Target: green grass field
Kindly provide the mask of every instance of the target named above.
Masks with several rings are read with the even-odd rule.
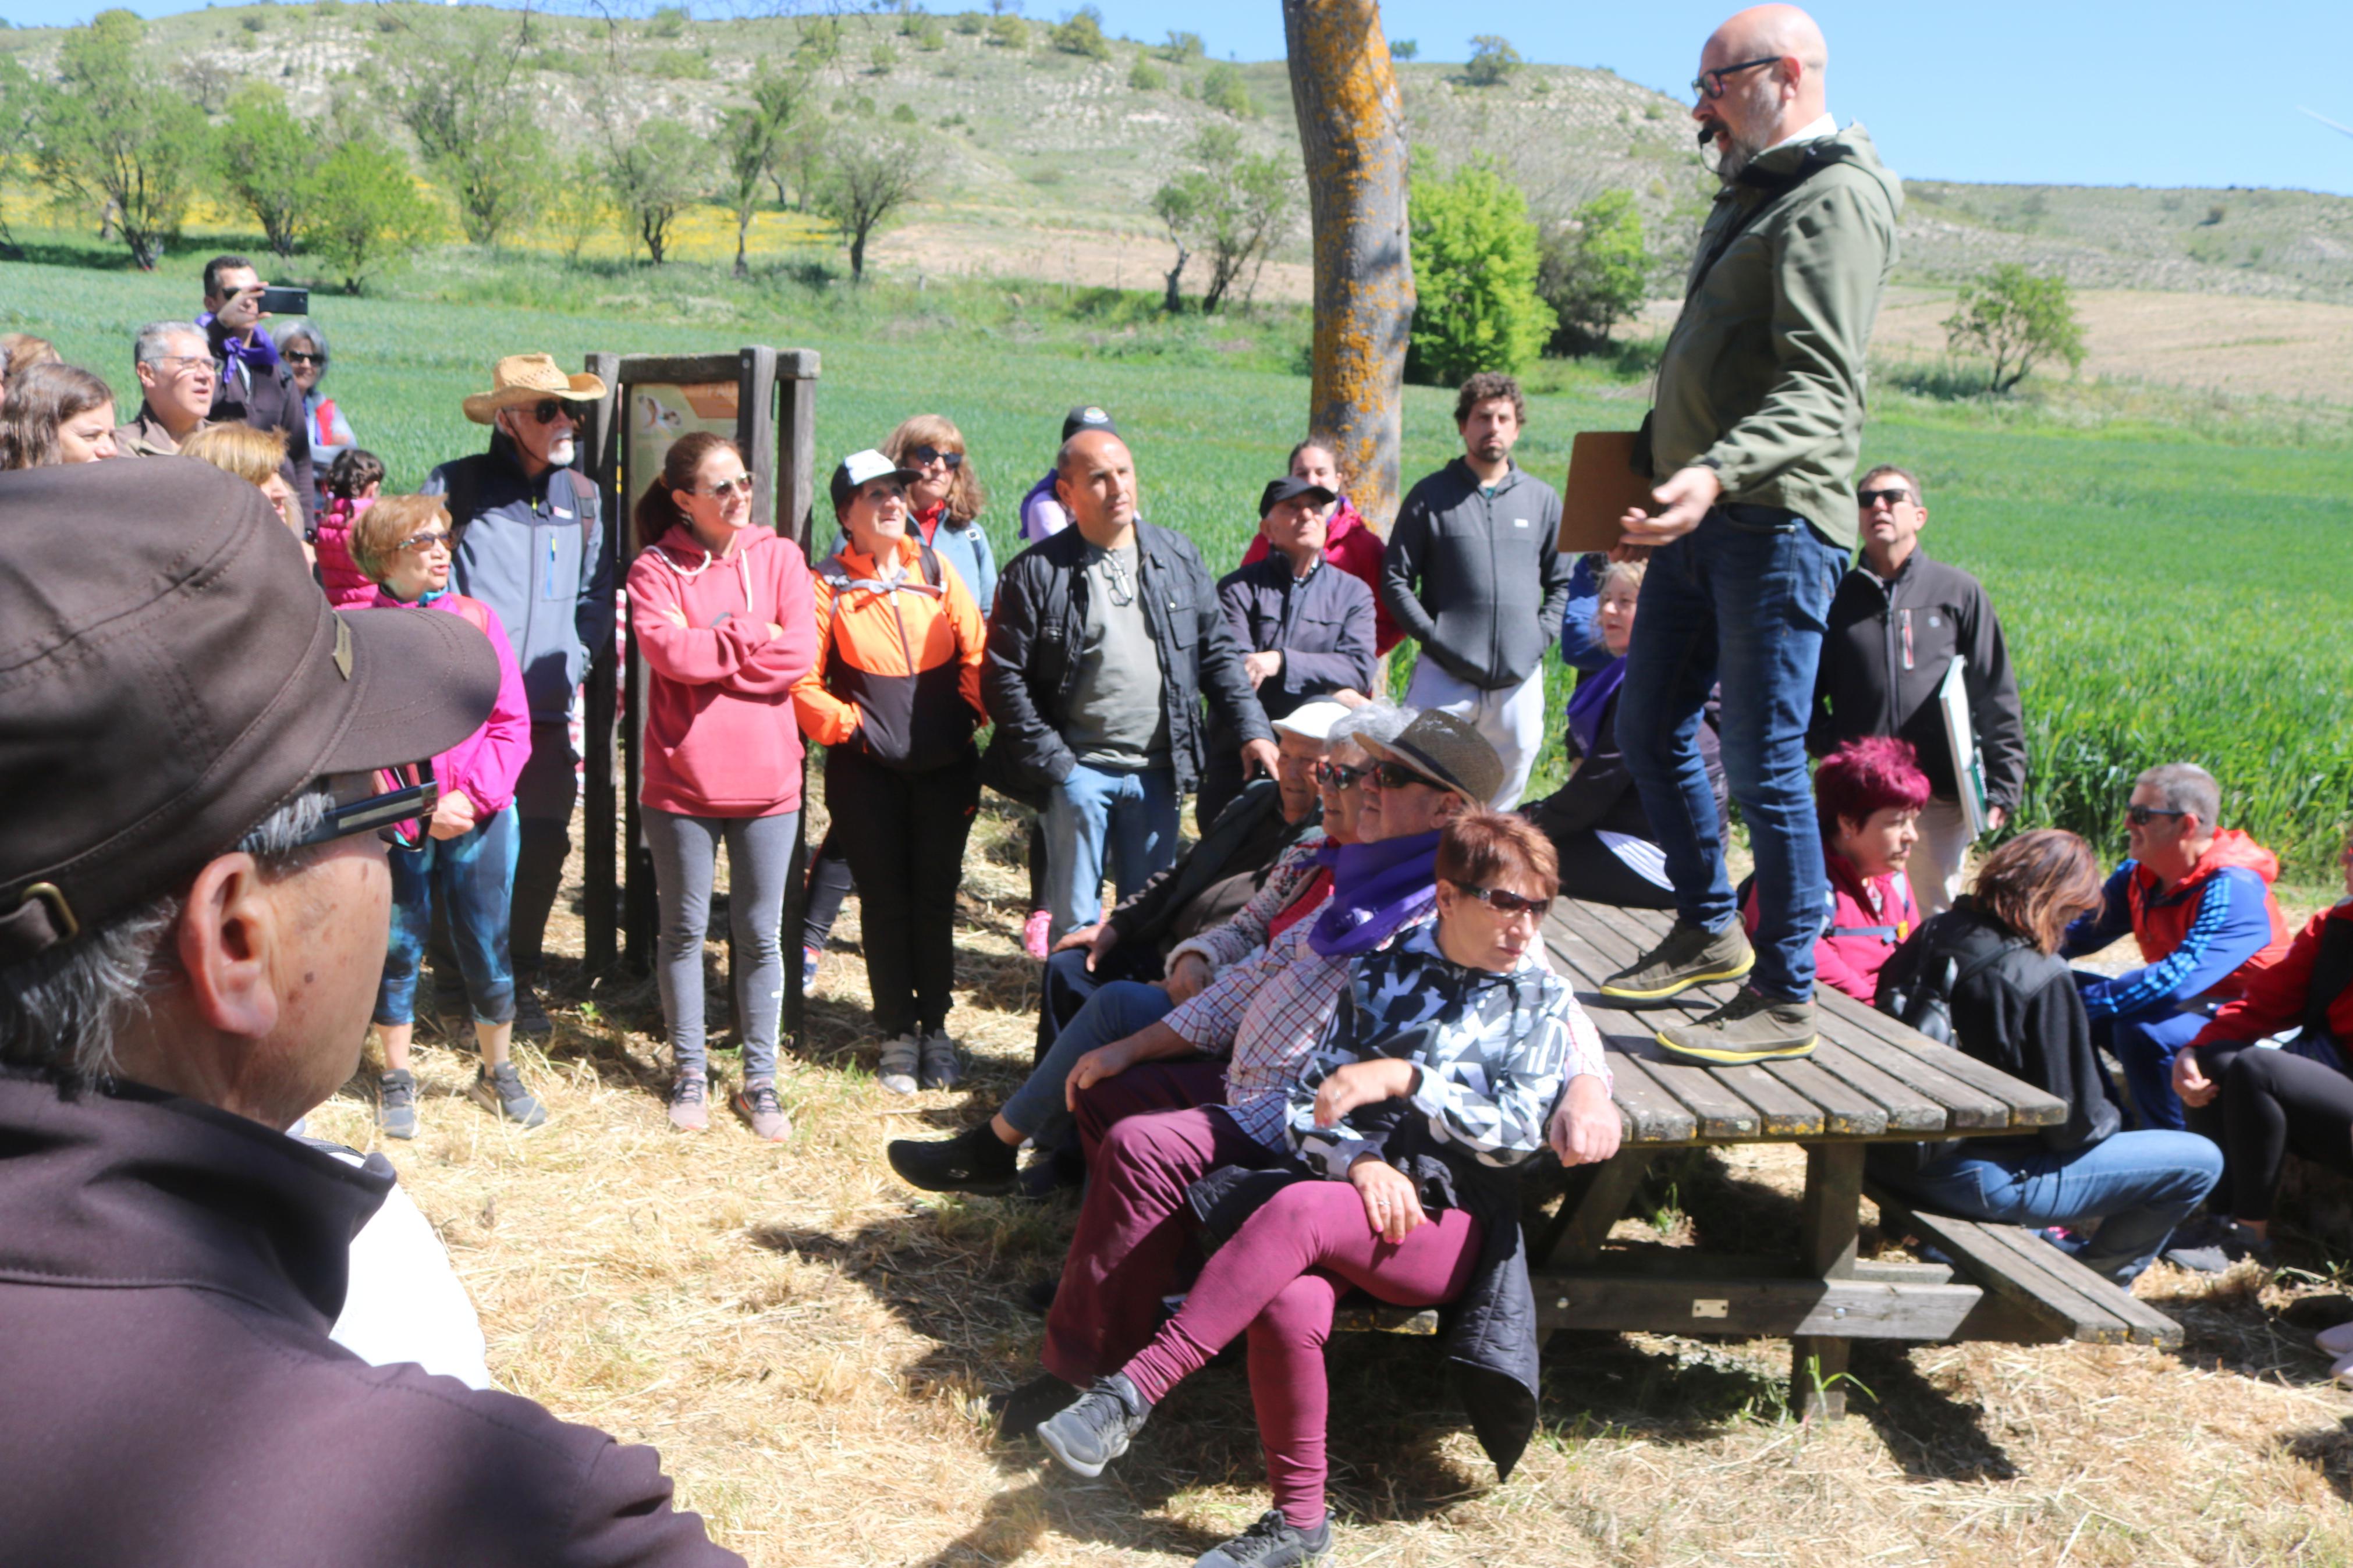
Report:
[[[2116,818],[2131,774],[2159,760],[2198,759],[2224,782],[2228,816],[2275,847],[2294,881],[2322,885],[2353,806],[2353,442],[2312,423],[1978,407],[1897,395],[1887,399],[1870,430],[1865,457],[1915,468],[1929,492],[1929,549],[1980,574],[2001,610],[2026,695],[2033,777],[2024,821],[2077,828],[2111,854],[2122,847]],[[1063,409],[1090,400],[1112,407],[1138,454],[1147,516],[1188,532],[1213,564],[1236,561],[1253,526],[1251,500],[1303,428],[1304,321],[1297,311],[1164,321],[1143,297],[1015,283],[808,285],[789,267],[742,285],[706,267],[565,268],[544,258],[499,262],[452,250],[392,281],[400,296],[317,300],[336,356],[329,386],[400,489],[484,439],[459,410],[501,353],[543,349],[575,365],[586,353],[723,350],[758,341],[822,352],[817,442],[825,460],[879,440],[905,414],[935,409],[962,426],[995,502],[987,517],[1002,557],[1012,552],[1010,505],[1049,462]],[[194,312],[201,250],[185,250],[151,277],[58,237],[38,254],[99,265],[0,264],[0,329],[38,331],[135,398],[128,343],[142,321]],[[1604,373],[1545,366],[1519,458],[1557,483],[1575,430],[1625,427],[1640,416],[1641,388]],[[1427,471],[1454,449],[1448,394],[1417,387],[1406,398],[1407,471]]]

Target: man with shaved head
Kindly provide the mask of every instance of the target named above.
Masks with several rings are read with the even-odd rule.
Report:
[[[1663,353],[1648,441],[1654,504],[1627,512],[1623,549],[1652,551],[1620,700],[1617,735],[1674,884],[1678,921],[1660,945],[1604,984],[1602,994],[1623,1004],[1658,1004],[1701,984],[1746,982],[1703,1018],[1659,1031],[1669,1050],[1709,1061],[1745,1062],[1807,1055],[1814,1046],[1813,952],[1828,888],[1803,750],[1827,612],[1857,537],[1853,475],[1860,449],[1866,351],[1883,286],[1895,258],[1902,189],[1859,124],[1840,131],[1826,104],[1827,43],[1810,16],[1790,5],[1742,10],[1706,40],[1694,88],[1699,142],[1714,145],[1722,188],[1701,233],[1682,311]],[[1714,799],[1694,736],[1712,687],[1721,680],[1722,763],[1751,836],[1759,919],[1753,951],[1737,918]]]
[[[1201,709],[1204,696],[1239,744],[1245,770],[1274,774],[1277,749],[1209,576],[1189,540],[1142,520],[1134,458],[1117,434],[1096,426],[1070,436],[1058,458],[1056,493],[1072,523],[1012,559],[1000,577],[983,669],[984,700],[997,730],[983,768],[984,781],[1044,812],[1051,939],[1100,921],[1106,859],[1124,899],[1176,860],[1180,796],[1198,787],[1211,729]]]

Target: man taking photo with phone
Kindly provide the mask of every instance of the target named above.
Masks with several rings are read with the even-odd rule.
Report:
[[[287,441],[287,458],[281,472],[303,505],[306,523],[315,521],[315,489],[303,398],[268,330],[260,324],[271,313],[264,309],[266,286],[247,257],[222,254],[206,262],[202,276],[204,310],[195,320],[208,333],[213,357],[224,366],[216,383],[210,417],[216,422],[237,420],[259,429],[282,431]]]

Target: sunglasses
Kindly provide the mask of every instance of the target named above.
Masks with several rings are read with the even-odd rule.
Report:
[[[1384,760],[1372,764],[1370,771],[1372,776],[1382,789],[1399,789],[1414,785],[1444,791],[1451,787],[1397,762]]]
[[[1704,71],[1690,83],[1693,93],[1713,100],[1720,100],[1726,89],[1726,78],[1776,63],[1782,56],[1761,58],[1712,70]]]
[[[326,357],[323,353],[309,353],[299,351],[287,351],[283,356],[290,363],[300,364],[325,364]]]
[[[1448,878],[1449,882],[1464,895],[1485,903],[1498,913],[1506,916],[1527,913],[1540,920],[1549,909],[1551,899],[1533,899],[1497,889],[1484,888]]]
[[[919,468],[927,467],[935,462],[943,463],[951,471],[960,468],[965,454],[956,451],[944,451],[927,444],[915,447],[909,455],[913,460],[913,465]]]
[[[733,479],[715,482],[705,491],[700,492],[713,498],[723,499],[732,493],[739,493],[748,500],[754,494],[754,481],[750,474],[744,473]]]
[[[442,791],[425,763],[411,763],[397,767],[335,776],[331,784],[336,802],[315,828],[297,842],[297,847],[328,843],[371,831],[396,847],[414,849],[425,840],[427,824]]]
[[[403,541],[397,548],[403,552],[413,550],[429,549],[435,546],[448,547],[451,544],[452,535],[448,530],[436,529],[419,532]]]
[[[1903,487],[1863,490],[1858,492],[1858,502],[1863,510],[1869,510],[1883,501],[1892,508],[1908,503],[1912,499],[1910,492]]]
[[[554,423],[560,417],[572,417],[572,410],[563,400],[548,398],[540,401],[529,410],[535,421],[543,426]]]
[[[1319,761],[1314,767],[1314,776],[1319,784],[1336,790],[1343,790],[1356,786],[1371,770],[1371,765],[1351,766]]]
[[[2136,804],[2126,806],[2125,816],[2130,824],[2137,826],[2146,826],[2153,818],[2167,817],[2178,818],[2189,814],[2184,810],[2170,810],[2150,807]]]

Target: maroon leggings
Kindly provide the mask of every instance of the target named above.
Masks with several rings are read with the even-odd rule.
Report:
[[[1393,1246],[1372,1228],[1357,1190],[1347,1181],[1313,1181],[1282,1188],[1205,1266],[1177,1315],[1122,1370],[1145,1397],[1155,1403],[1247,1330],[1250,1381],[1273,1498],[1288,1522],[1310,1531],[1324,1520],[1328,1394],[1323,1352],[1338,1300],[1352,1285],[1388,1303],[1416,1308],[1444,1303],[1462,1292],[1481,1251],[1482,1226],[1461,1210],[1443,1210]]]

